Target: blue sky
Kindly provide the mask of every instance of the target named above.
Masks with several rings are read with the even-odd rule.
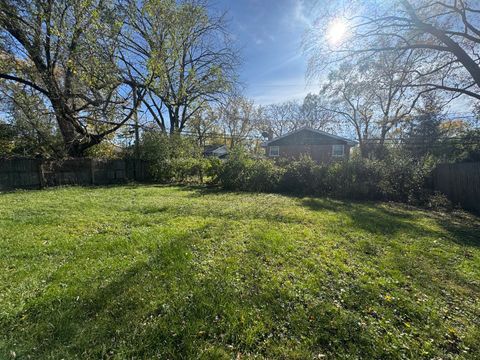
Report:
[[[307,83],[306,78],[307,58],[302,54],[301,43],[308,24],[308,20],[306,15],[309,11],[303,0],[214,0],[213,4],[219,10],[227,10],[230,28],[237,45],[240,49],[243,62],[240,72],[240,79],[245,86],[245,95],[254,100],[258,104],[264,105],[294,99],[301,99],[309,92],[317,92],[319,87]]]
[[[239,71],[240,79],[245,86],[245,95],[253,100],[259,105],[266,105],[294,99],[301,100],[310,92],[317,93],[320,87],[318,82],[307,81],[306,77],[307,63],[307,56],[302,53],[301,43],[306,31],[324,0],[209,0],[216,10],[228,12],[229,26],[236,43],[240,50],[243,63]],[[470,98],[461,97],[451,104],[451,111],[458,112],[463,112],[470,108]]]

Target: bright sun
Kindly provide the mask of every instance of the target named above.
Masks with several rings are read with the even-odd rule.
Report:
[[[332,45],[336,45],[346,38],[348,28],[347,24],[344,20],[340,19],[336,19],[331,22],[328,27],[327,34],[327,38],[328,42]]]

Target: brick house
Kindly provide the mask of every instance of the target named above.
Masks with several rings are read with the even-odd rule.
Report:
[[[303,155],[309,155],[315,161],[325,163],[341,159],[348,159],[350,154],[350,149],[358,143],[352,140],[310,128],[305,127],[300,129],[270,140],[265,143],[266,152],[266,156],[270,158],[297,158]]]

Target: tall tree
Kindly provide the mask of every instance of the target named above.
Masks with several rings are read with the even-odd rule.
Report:
[[[372,88],[372,84],[366,79],[364,74],[357,68],[348,63],[344,63],[337,70],[330,72],[328,82],[324,85],[320,94],[328,98],[330,102],[324,109],[334,114],[337,119],[352,128],[359,143],[360,151],[363,156],[368,156],[367,150],[368,142],[374,130],[374,126],[373,121],[374,113],[373,109],[375,100],[375,94]]]
[[[258,128],[259,121],[262,117],[261,108],[256,107],[253,101],[237,95],[228,99],[226,103],[219,108],[219,117],[225,132],[231,140],[230,143],[230,147],[232,148],[238,145],[244,144],[248,137],[252,135],[254,131]]]
[[[197,111],[191,118],[187,125],[187,129],[191,135],[195,137],[197,143],[200,147],[204,147],[208,142],[213,143],[221,143],[222,140],[220,134],[221,131],[218,116],[216,112],[209,106],[207,106],[200,111]]]
[[[394,51],[386,53],[378,53],[366,60],[359,62],[355,65],[364,72],[365,80],[365,84],[375,97],[371,108],[374,113],[375,131],[375,135],[380,140],[378,145],[383,146],[386,139],[392,130],[397,129],[410,119],[419,99],[430,90],[426,89],[413,89],[409,86],[412,80],[412,72],[419,64],[418,59],[412,52],[406,51]]]
[[[46,107],[44,102],[40,95],[34,90],[17,84],[11,84],[6,88],[0,85],[0,94],[3,100],[0,109],[7,117],[7,124],[12,134],[9,151],[2,155],[16,155],[47,158],[64,156],[64,150],[61,137],[57,130],[55,118],[51,111]]]
[[[280,136],[286,133],[297,130],[303,127],[307,127],[320,130],[328,131],[332,131],[334,127],[334,114],[330,111],[326,110],[326,99],[316,94],[308,94],[301,103],[295,100],[288,101],[281,103],[268,105],[264,110],[263,122],[260,129],[271,136]]]
[[[186,0],[178,2],[174,0],[130,0],[127,9],[127,24],[125,32],[123,58],[132,75],[139,81],[145,81],[150,75],[153,80],[150,84],[143,86],[149,90],[149,96],[144,98],[144,103],[150,114],[163,131],[180,132],[184,129],[188,121],[208,103],[218,101],[233,89],[235,82],[235,68],[238,60],[226,27],[224,16],[216,16],[209,12],[206,2],[195,0]],[[136,63],[128,59],[136,56]]]
[[[265,109],[264,117],[262,118],[261,129],[268,137],[279,137],[295,129],[296,129],[300,110],[300,106],[298,102],[292,100],[281,103],[268,105]]]
[[[117,10],[113,1],[102,0],[0,0],[0,78],[26,86],[38,92],[52,108],[68,154],[74,156],[82,155],[86,149],[100,142],[108,135],[114,132],[129,120],[143,95],[139,96],[137,103],[130,105],[131,89],[126,88],[114,60],[118,48],[117,37],[122,22],[117,16]]]
[[[305,127],[304,126],[318,130],[332,131],[335,126],[335,120],[334,122],[335,114],[332,112],[327,110],[325,98],[317,94],[308,94],[304,99],[301,107],[300,105],[296,128]]]
[[[432,94],[422,96],[422,102],[418,108],[416,116],[409,122],[404,143],[405,147],[411,152],[412,156],[419,157],[438,152],[440,151],[435,147],[439,145],[439,140],[442,135],[441,123],[445,121],[444,106],[438,98]]]

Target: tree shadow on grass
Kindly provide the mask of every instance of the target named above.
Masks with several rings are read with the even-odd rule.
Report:
[[[433,213],[432,216],[440,227],[444,229],[449,235],[450,240],[460,245],[464,245],[474,247],[480,247],[480,217],[463,211],[455,211],[457,212],[445,213]]]
[[[239,264],[249,265],[238,268],[241,284],[228,267],[220,264],[203,273],[195,265],[191,250],[191,239],[187,236],[174,239],[159,247],[149,260],[135,264],[118,275],[104,287],[91,289],[84,287],[79,299],[73,295],[38,298],[26,307],[25,311],[8,320],[9,342],[19,358],[61,358],[170,358],[174,359],[197,358],[202,351],[205,358],[232,358],[240,352],[250,352],[267,356],[277,345],[282,353],[290,349],[285,345],[290,338],[295,347],[303,347],[310,352],[316,349],[329,347],[333,336],[339,343],[346,342],[359,354],[368,355],[374,341],[360,331],[347,331],[353,327],[358,327],[358,319],[354,316],[338,316],[338,310],[328,303],[307,309],[295,293],[284,290],[281,283],[272,282],[273,273],[259,269],[258,262],[262,255],[255,252],[240,254]],[[298,343],[298,338],[309,338],[308,345]],[[23,347],[23,351],[15,348],[13,344]],[[316,319],[314,323],[307,320],[312,317]]]
[[[382,235],[392,235],[399,232],[407,232],[407,233],[424,231],[424,229],[415,224],[415,216],[412,212],[403,211],[399,209],[388,208],[377,203],[371,202],[358,202],[335,200],[323,198],[306,198],[301,200],[301,204],[313,211],[325,211],[334,212],[347,217],[352,223],[353,228],[361,229],[373,234]]]
[[[475,296],[478,292],[478,283],[472,281],[471,277],[458,269],[474,261],[474,252],[480,245],[480,219],[470,214],[463,212],[445,214],[416,208],[401,204],[370,203],[366,202],[361,203],[324,199],[303,199],[302,204],[315,211],[330,211],[346,217],[353,223],[347,225],[347,231],[363,230],[373,235],[382,235],[374,237],[370,236],[351,245],[354,250],[350,252],[357,261],[365,261],[375,268],[381,269],[382,275],[398,271],[402,273],[406,284],[411,283],[424,290],[429,289],[431,295],[440,299],[443,295],[440,290],[444,288],[446,283],[455,284],[456,288]],[[461,249],[453,244],[462,245]]]
[[[95,358],[108,358],[113,355],[112,349],[119,347],[132,333],[142,328],[148,306],[142,297],[142,293],[149,287],[156,290],[162,298],[168,298],[170,292],[181,290],[184,280],[191,278],[190,268],[189,239],[187,235],[169,241],[159,246],[156,253],[147,261],[136,263],[121,273],[105,286],[98,288],[89,288],[87,284],[78,288],[79,295],[64,292],[62,296],[52,296],[39,297],[26,306],[24,311],[9,319],[2,321],[6,326],[10,343],[21,345],[23,351],[14,348],[20,358],[32,357],[36,358],[63,357],[69,352],[72,357]]]
[[[315,198],[307,198],[301,200],[302,205],[314,211],[326,211],[335,212],[347,216],[352,222],[354,227],[379,235],[392,235],[399,232],[403,232],[410,235],[422,236],[423,235],[434,235],[441,236],[446,234],[450,240],[461,245],[473,246],[480,247],[480,218],[468,213],[462,212],[451,213],[442,215],[433,211],[427,212],[421,209],[415,208],[402,204],[396,204],[393,206],[385,203],[344,201],[338,200]],[[423,217],[428,217],[434,220],[438,227],[442,229],[445,233],[420,225],[417,220]]]
[[[207,272],[195,266],[190,234],[170,240],[157,248],[148,260],[136,263],[117,275],[105,286],[98,288],[89,288],[87,284],[79,289],[80,295],[64,292],[55,296],[41,296],[31,301],[22,313],[2,321],[8,334],[8,342],[19,358],[83,358],[87,359],[130,358],[171,358],[180,359],[197,357],[204,350],[207,358],[231,358],[235,356],[233,345],[256,351],[261,342],[275,331],[273,319],[284,315],[280,306],[284,295],[249,293],[232,278],[228,266],[218,264]],[[256,285],[259,279],[246,270],[243,279]],[[256,325],[262,317],[268,324],[266,328]],[[247,259],[253,266],[256,261],[255,257]],[[261,281],[267,285],[270,280],[266,278]],[[266,302],[265,296],[274,303]],[[263,312],[254,312],[261,307]],[[4,349],[6,358],[9,349]]]
[[[428,216],[435,220],[440,229],[445,231],[449,238],[457,244],[480,247],[480,218],[468,213],[462,212],[451,213],[441,216],[433,210],[426,214],[425,210],[398,203],[392,204],[369,201],[356,201],[338,200],[327,198],[304,198],[293,195],[282,195],[299,201],[301,205],[315,212],[324,211],[334,212],[345,216],[351,221],[354,228],[360,229],[376,235],[393,235],[400,232],[414,236],[434,235],[439,236],[446,235],[439,231],[425,227],[417,222],[420,217]],[[247,211],[241,214],[237,213],[238,219],[265,219],[269,221],[291,223],[297,223],[302,220],[294,215],[272,214],[269,207]],[[242,195],[260,195],[256,193],[227,191],[215,186],[199,186],[187,185],[178,188],[182,191],[190,192],[192,197],[218,196],[235,194]]]
[[[233,358],[238,352],[258,354],[267,358],[290,357],[284,352],[303,347],[308,354],[327,352],[333,357],[339,354],[365,358],[398,358],[392,355],[386,349],[382,356],[373,353],[373,349],[388,338],[374,338],[359,325],[362,320],[361,311],[379,298],[376,288],[364,287],[365,300],[352,298],[352,309],[343,310],[334,301],[346,285],[333,278],[327,278],[323,283],[331,283],[333,287],[329,292],[315,284],[312,288],[296,287],[293,283],[286,285],[275,276],[282,268],[274,268],[263,260],[266,254],[268,258],[283,254],[282,241],[278,241],[279,251],[271,251],[262,241],[246,246],[247,251],[237,253],[237,268],[233,272],[227,263],[217,262],[208,267],[198,266],[192,245],[195,241],[190,232],[160,244],[147,260],[135,263],[125,270],[114,275],[107,285],[99,288],[90,288],[87,282],[79,290],[79,295],[66,291],[54,296],[41,295],[27,304],[24,311],[2,322],[9,333],[8,342],[22,359],[29,355],[35,358],[195,358],[203,350],[206,358]],[[369,203],[354,203],[323,199],[303,199],[304,205],[315,211],[330,211],[346,213],[354,223],[373,220],[380,222],[364,230],[377,234],[391,235],[393,231],[404,231],[416,217],[403,211]],[[347,279],[354,290],[364,285],[352,276]],[[329,273],[320,271],[316,274],[321,282]],[[381,224],[385,221],[395,222],[387,228]],[[14,348],[13,343],[24,348],[23,352]],[[350,276],[340,270],[338,276]],[[272,352],[278,346],[278,357]],[[427,332],[420,339],[427,341]],[[419,319],[426,314],[419,312]]]

